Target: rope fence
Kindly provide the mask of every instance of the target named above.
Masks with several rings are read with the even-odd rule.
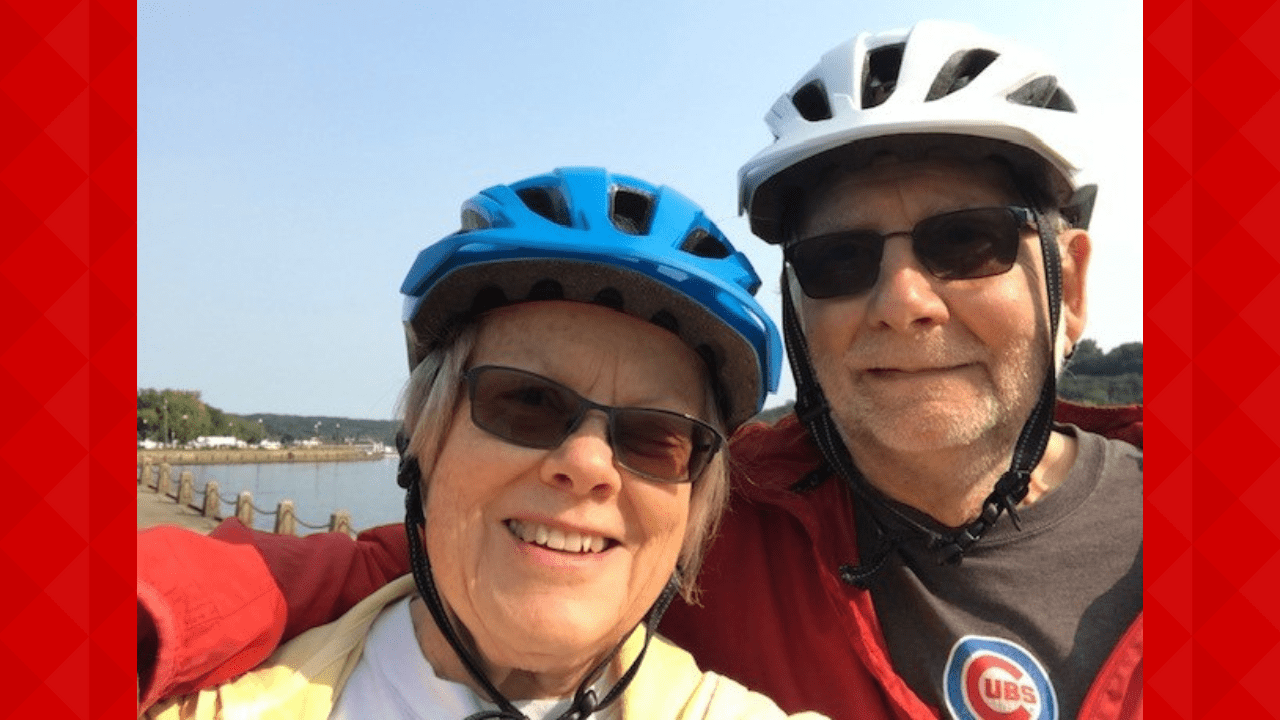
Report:
[[[342,532],[351,537],[356,536],[350,512],[343,508],[331,514],[327,523],[309,523],[298,518],[293,500],[283,498],[274,510],[265,510],[256,506],[249,491],[244,490],[234,497],[223,497],[217,479],[209,479],[203,488],[194,488],[193,473],[189,470],[182,470],[174,487],[172,466],[166,462],[155,464],[147,457],[138,462],[138,484],[174,501],[179,505],[198,511],[205,517],[221,520],[228,517],[223,511],[224,505],[233,509],[233,516],[249,527],[253,527],[255,515],[274,516],[274,534],[298,535],[298,526],[320,532]]]

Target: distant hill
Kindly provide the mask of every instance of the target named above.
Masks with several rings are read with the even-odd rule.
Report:
[[[327,444],[339,444],[349,442],[381,442],[392,446],[399,421],[362,419],[330,416],[303,416],[272,413],[232,414],[203,402],[200,391],[142,388],[137,393],[137,440],[166,441],[182,445],[202,436],[232,436],[252,444],[267,439],[288,443],[316,438]]]
[[[1138,404],[1143,402],[1143,345],[1140,341],[1120,344],[1104,354],[1093,339],[1080,340],[1058,383],[1058,393],[1060,397],[1088,404],[1103,405],[1112,404]]]
[[[255,413],[239,417],[255,422],[261,417],[268,436],[286,442],[316,437],[327,443],[337,443],[348,439],[357,442],[377,441],[393,446],[395,435],[400,425],[399,421],[361,419],[330,416],[303,416],[268,413]]]

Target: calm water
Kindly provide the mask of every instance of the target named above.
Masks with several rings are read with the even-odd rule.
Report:
[[[309,463],[284,463],[174,466],[173,476],[176,480],[182,469],[193,473],[196,503],[202,502],[205,483],[213,478],[219,483],[219,495],[224,499],[236,497],[243,489],[252,492],[254,507],[273,513],[281,499],[293,499],[297,518],[311,525],[327,525],[331,513],[341,508],[350,511],[355,529],[362,530],[377,525],[403,522],[404,492],[395,482],[398,459],[393,456],[369,461]],[[254,527],[264,530],[273,530],[274,516],[255,512]],[[223,503],[222,514],[227,517],[234,515],[234,506]],[[304,535],[318,531],[300,526],[297,533]]]

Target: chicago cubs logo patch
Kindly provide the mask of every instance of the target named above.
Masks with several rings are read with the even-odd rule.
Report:
[[[944,682],[946,702],[952,716],[958,720],[1057,720],[1058,714],[1056,695],[1044,669],[1030,653],[1010,641],[994,637],[964,636],[954,645],[944,669]]]

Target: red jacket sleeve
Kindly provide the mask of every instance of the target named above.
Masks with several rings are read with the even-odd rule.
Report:
[[[139,630],[139,714],[161,697],[183,694],[224,681],[255,666],[270,655],[279,642],[285,621],[285,602],[262,557],[250,547],[227,544],[182,528],[162,526],[137,533],[137,579]],[[144,674],[143,642],[154,645],[155,663]]]
[[[287,619],[281,641],[286,641],[306,630],[335,620],[357,603],[393,579],[409,572],[407,547],[404,528],[399,524],[380,526],[360,533],[355,540],[342,533],[319,533],[303,537],[277,534],[250,529],[234,518],[221,523],[210,536],[229,543],[251,545],[261,554],[287,604]]]
[[[1094,406],[1067,401],[1060,398],[1057,403],[1055,417],[1057,421],[1076,425],[1082,429],[1114,439],[1125,441],[1140,449],[1143,447],[1143,405],[1113,406]]]
[[[139,714],[160,698],[184,694],[219,683],[244,672],[265,660],[279,644],[310,628],[330,622],[390,580],[408,572],[407,548],[402,525],[388,525],[365,531],[354,540],[342,533],[321,533],[305,537],[281,535],[249,529],[234,518],[222,523],[208,536],[172,527],[157,527],[138,534],[138,584],[140,665]],[[143,619],[152,621],[156,637],[155,662],[150,681],[142,687]]]

